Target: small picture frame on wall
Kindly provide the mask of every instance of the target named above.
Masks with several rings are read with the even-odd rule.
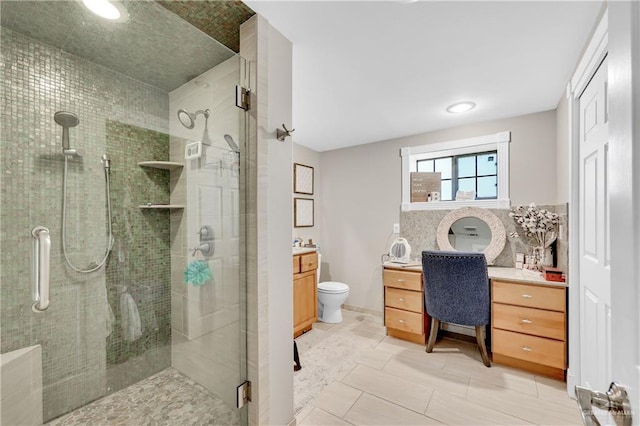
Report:
[[[312,167],[297,163],[294,163],[294,193],[310,195],[313,195],[314,191],[314,168]]]
[[[294,227],[314,227],[314,199],[298,198],[294,198]]]

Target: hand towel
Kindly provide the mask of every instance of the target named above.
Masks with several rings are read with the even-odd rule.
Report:
[[[114,313],[108,300],[106,300],[107,311],[106,326],[106,336],[104,337],[108,337],[112,334],[113,330],[113,326],[115,323],[116,319]]]
[[[142,336],[142,331],[141,322],[136,303],[130,293],[126,292],[121,294],[120,302],[121,324],[123,336],[124,339],[129,342],[133,342]]]

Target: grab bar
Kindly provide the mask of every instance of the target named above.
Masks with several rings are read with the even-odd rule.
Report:
[[[32,310],[37,313],[45,311],[50,306],[50,250],[51,246],[50,233],[46,227],[38,226],[32,230],[33,242],[32,267],[33,291],[33,296],[34,302],[32,306]]]

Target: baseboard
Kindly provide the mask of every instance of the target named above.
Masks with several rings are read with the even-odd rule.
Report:
[[[343,304],[342,307],[343,309],[352,311],[357,312],[364,313],[380,317],[384,316],[382,312],[381,312],[369,309],[363,308],[358,307],[345,304]]]

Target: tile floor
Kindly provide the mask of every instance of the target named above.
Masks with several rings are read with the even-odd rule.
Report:
[[[185,425],[238,425],[240,421],[238,409],[227,406],[222,400],[194,381],[172,368],[167,368],[159,373],[47,423],[50,426],[102,426]]]
[[[296,339],[303,369],[294,374],[296,393],[303,393],[298,375],[308,369],[321,368],[322,361],[326,356],[320,356],[313,350],[337,335],[364,343],[341,361],[351,368],[337,368],[333,360],[332,367],[324,372],[329,377],[321,388],[298,410],[296,418],[298,425],[412,425],[435,424],[464,425],[582,425],[577,403],[567,396],[565,383],[495,364],[490,369],[483,365],[476,345],[449,339],[440,340],[431,354],[426,353],[423,346],[386,336],[381,317],[344,310],[344,322],[336,325],[316,323],[312,331]]]

